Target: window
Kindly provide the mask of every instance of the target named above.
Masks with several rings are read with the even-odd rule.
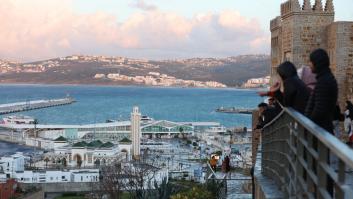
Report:
[[[83,181],[83,176],[81,176],[81,181]]]

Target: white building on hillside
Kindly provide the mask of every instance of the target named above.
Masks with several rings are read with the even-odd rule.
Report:
[[[17,179],[15,180],[22,183],[52,183],[75,182],[98,182],[99,180],[99,169],[81,169],[77,170],[66,170],[68,171],[54,170],[33,171],[25,170],[27,171],[18,172],[12,173],[14,174],[10,177]]]
[[[28,158],[24,156],[22,152],[18,152],[10,156],[4,156],[0,158],[0,171],[4,171],[2,172],[8,174],[15,172],[19,172],[24,171],[25,160]]]

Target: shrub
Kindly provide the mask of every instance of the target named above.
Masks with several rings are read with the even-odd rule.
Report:
[[[191,189],[187,191],[176,194],[171,196],[171,199],[213,199],[213,195],[208,190],[204,188],[199,186],[196,186]]]

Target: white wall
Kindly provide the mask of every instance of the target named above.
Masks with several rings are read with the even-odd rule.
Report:
[[[74,182],[92,182],[99,181],[99,170],[97,169],[93,169],[89,170],[73,171],[71,174],[71,181]]]
[[[48,183],[69,182],[84,182],[99,181],[99,170],[97,169],[86,169],[85,170],[81,170],[59,171],[44,171],[42,172],[34,171],[15,172],[13,176],[10,176],[14,178],[19,182],[26,183]]]
[[[4,172],[7,173],[12,173],[18,171],[23,171],[24,169],[25,160],[25,156],[20,152],[19,152],[15,154],[10,156],[1,157],[0,160],[0,164],[2,167]]]

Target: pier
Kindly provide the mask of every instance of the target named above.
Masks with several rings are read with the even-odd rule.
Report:
[[[18,112],[27,111],[37,109],[46,108],[50,107],[66,105],[74,103],[76,101],[72,98],[68,97],[66,98],[56,99],[42,100],[38,100],[22,102],[3,104],[0,105],[0,115],[1,115]]]
[[[252,114],[253,110],[254,109],[241,109],[233,107],[228,108],[222,107],[218,108],[214,111],[224,113],[243,114]]]

